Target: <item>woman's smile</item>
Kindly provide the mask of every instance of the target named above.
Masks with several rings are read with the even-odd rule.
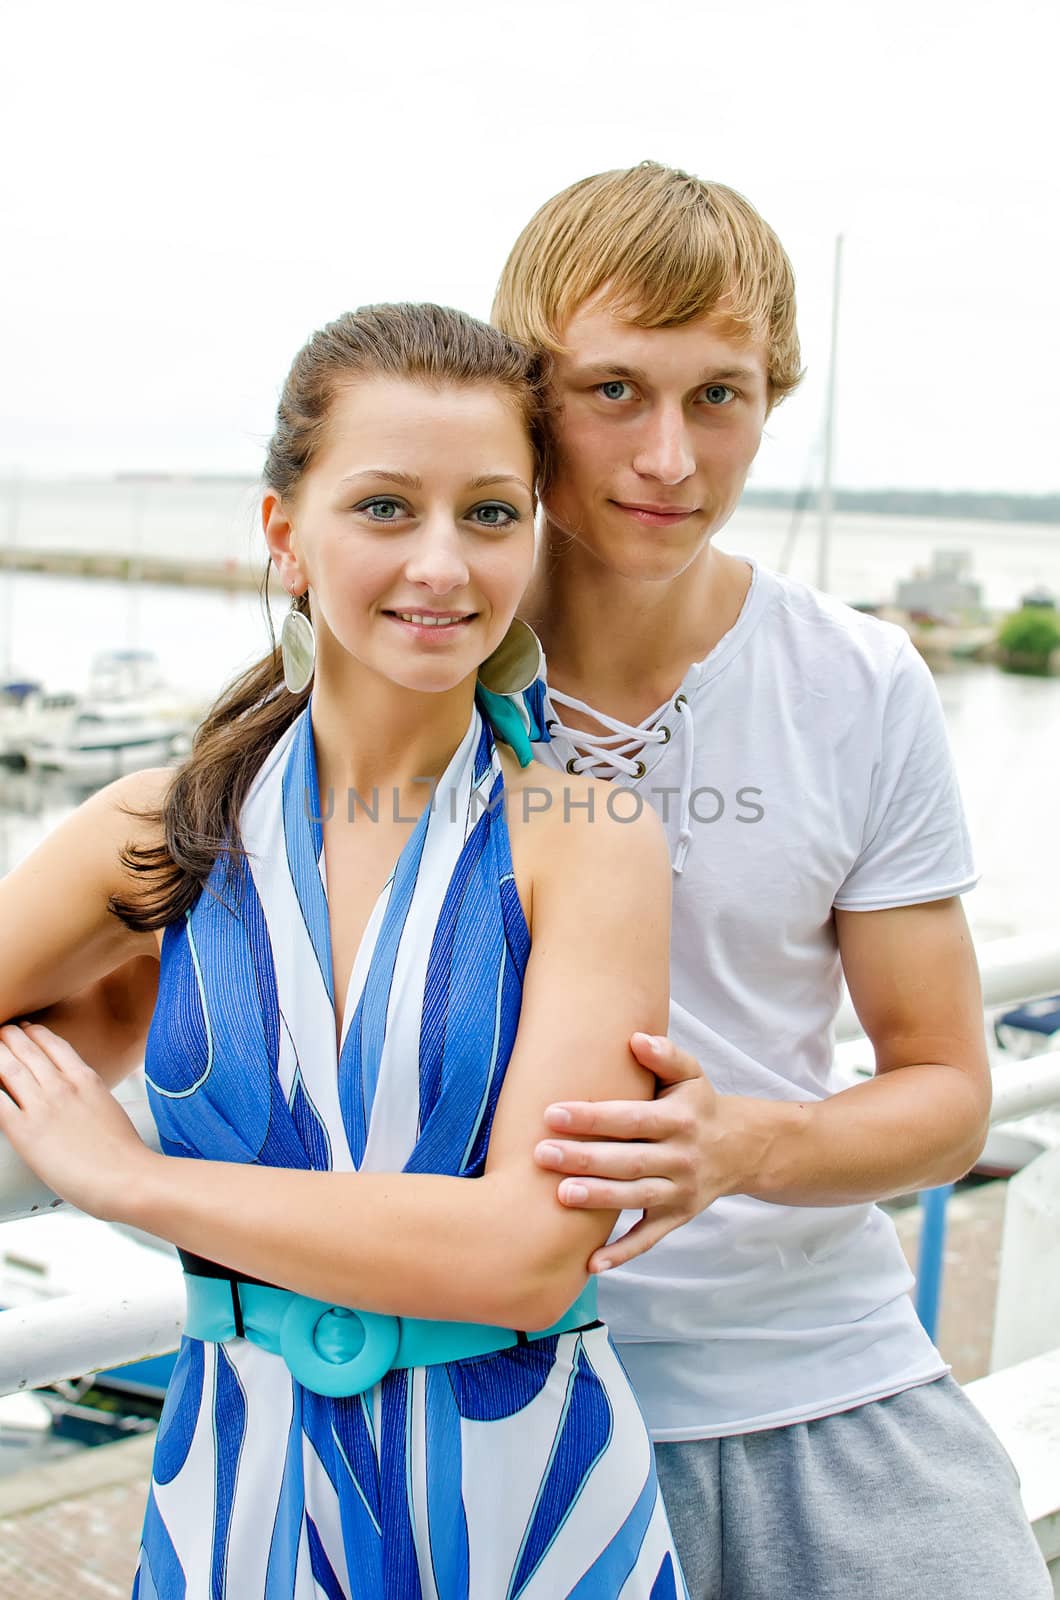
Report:
[[[462,632],[479,617],[477,612],[431,612],[417,609],[408,611],[386,610],[382,614],[401,628],[409,638],[424,642],[433,647],[441,648],[460,639]]]

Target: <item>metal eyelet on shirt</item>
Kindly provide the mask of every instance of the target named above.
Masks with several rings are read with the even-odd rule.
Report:
[[[682,706],[688,706],[688,701],[687,697],[684,693],[680,693],[675,699],[674,706],[676,710],[680,710]]]
[[[576,757],[568,760],[566,767],[566,771],[570,774],[577,774],[578,770],[577,763],[578,758]]]
[[[557,722],[554,718],[553,720],[546,720],[545,726],[547,731],[550,733],[558,726]]]
[[[660,742],[664,744],[669,742],[672,736],[671,731],[668,726],[664,725],[658,730],[662,735]]]
[[[632,776],[638,779],[644,776],[646,769],[645,763],[641,760],[638,760],[635,765]]]

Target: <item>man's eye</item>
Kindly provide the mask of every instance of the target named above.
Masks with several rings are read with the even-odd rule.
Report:
[[[479,520],[480,525],[492,528],[505,528],[520,520],[519,513],[512,507],[502,503],[491,503],[474,507],[469,514],[471,518]]]
[[[371,520],[386,521],[396,520],[402,515],[404,507],[402,502],[392,499],[379,497],[363,502],[355,508],[359,512],[363,512],[369,515]]]
[[[709,404],[713,406],[721,406],[729,403],[736,398],[735,391],[723,384],[713,384],[704,389],[703,393]]]
[[[629,397],[624,391],[630,391],[630,385],[622,380],[611,380],[597,386],[597,392],[609,400],[621,400]]]

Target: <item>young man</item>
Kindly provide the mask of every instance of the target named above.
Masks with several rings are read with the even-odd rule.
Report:
[[[1013,1468],[922,1330],[907,1293],[911,1279],[890,1220],[871,1202],[959,1177],[985,1140],[990,1093],[975,956],[959,900],[975,876],[934,684],[903,632],[713,547],[712,539],[734,511],[769,412],[800,377],[792,272],[776,237],[740,195],[651,162],[584,180],[547,202],[523,231],[502,274],[493,316],[504,329],[555,354],[556,456],[535,580],[521,610],[544,641],[549,691],[531,691],[542,760],[624,784],[662,813],[674,852],[671,1042],[633,1041],[663,1082],[654,1105],[557,1106],[537,1160],[560,1173],[565,1204],[624,1208],[644,1220],[598,1253],[603,1307],[658,1444],[660,1475],[691,1591],[698,1600],[825,1600],[1050,1596],[1052,1587],[1021,1507]],[[874,1080],[831,1095],[831,1034],[843,974],[877,1060]]]
[[[633,1231],[598,1253],[604,1308],[653,1430],[668,1507],[694,1600],[968,1600],[1046,1600],[1052,1588],[1023,1515],[1012,1467],[915,1320],[898,1240],[875,1199],[952,1179],[970,1166],[984,1139],[989,1093],[978,979],[958,896],[975,877],[936,695],[905,634],[714,548],[711,540],[735,509],[768,412],[799,380],[792,272],[776,237],[739,195],[652,163],[578,183],[545,205],[520,237],[502,277],[494,316],[514,334],[556,352],[556,457],[536,578],[524,608],[546,645],[549,686],[527,696],[547,727],[537,755],[633,789],[622,805],[655,804],[671,835],[674,876],[671,1042],[634,1038],[634,1051],[662,1080],[656,1103],[557,1107],[537,1159],[559,1173],[565,1203],[627,1208]],[[141,1049],[155,977],[143,963],[48,1014],[91,1062]],[[875,1080],[831,1096],[831,1032],[842,971],[877,1056]]]

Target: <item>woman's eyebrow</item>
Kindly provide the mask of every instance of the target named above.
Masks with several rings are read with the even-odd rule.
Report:
[[[408,488],[417,489],[422,488],[422,480],[416,475],[407,473],[394,469],[379,467],[369,467],[350,474],[340,480],[341,484],[350,483],[361,478],[367,477],[389,481]]]
[[[496,473],[479,475],[469,481],[468,488],[476,489],[492,485],[504,483],[513,483],[524,489],[528,494],[532,492],[529,485],[517,475],[508,473]]]
[[[423,488],[422,480],[419,476],[394,469],[371,467],[359,470],[342,478],[340,484],[347,484],[363,478],[369,478],[393,483],[403,487],[417,490]],[[517,475],[509,473],[495,473],[476,476],[468,482],[468,488],[473,489],[506,482],[516,484],[525,490],[528,494],[532,493],[530,486]]]

